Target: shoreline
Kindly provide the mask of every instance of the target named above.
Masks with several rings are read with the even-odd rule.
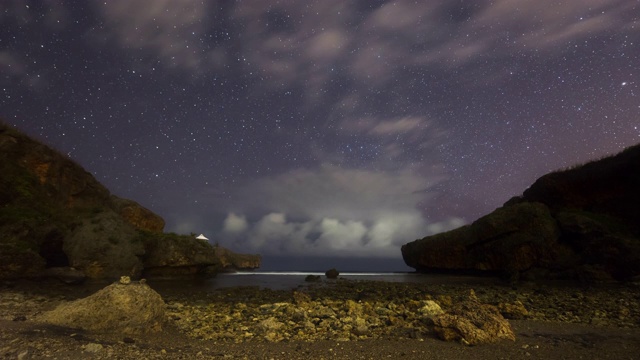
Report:
[[[508,358],[525,356],[556,357],[558,350],[566,358],[577,358],[588,355],[592,358],[631,358],[640,352],[640,291],[636,285],[610,284],[585,287],[526,284],[515,286],[466,282],[442,284],[403,283],[345,280],[315,284],[288,290],[273,290],[256,287],[237,287],[213,289],[209,292],[194,292],[180,282],[148,281],[150,286],[161,294],[167,305],[167,323],[162,333],[143,335],[127,339],[115,334],[92,334],[71,329],[58,328],[34,321],[38,314],[52,309],[60,303],[88,296],[101,287],[97,284],[71,286],[53,283],[16,282],[12,287],[0,287],[0,344],[0,358],[15,358],[26,350],[33,359],[49,355],[70,359],[79,357],[104,358],[110,357],[127,358],[272,358],[276,359],[343,358],[379,359],[403,353],[402,358],[497,358],[496,353]],[[431,298],[446,309],[447,304],[458,301],[466,296],[473,288],[481,302],[496,305],[522,303],[527,313],[512,314],[509,320],[516,333],[516,340],[472,347],[437,339],[416,311],[421,302]],[[360,333],[352,331],[358,316],[368,325],[367,332]],[[268,329],[267,319],[284,324],[276,329]],[[302,300],[294,298],[294,290],[305,295]],[[348,315],[348,305],[354,309]]]

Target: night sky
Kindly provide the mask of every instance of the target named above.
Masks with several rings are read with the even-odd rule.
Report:
[[[47,1],[1,0],[0,5],[0,118],[71,157],[117,195],[134,200],[165,218],[168,232],[204,234],[214,242],[238,251],[264,254],[265,269],[293,269],[315,264],[360,269],[403,269],[399,247],[406,242],[471,222],[519,194],[543,174],[608,155],[640,142],[640,0],[349,1],[337,0],[299,1],[221,1],[157,0]]]

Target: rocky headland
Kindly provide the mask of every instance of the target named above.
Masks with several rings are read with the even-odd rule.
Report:
[[[423,238],[404,245],[402,255],[406,263],[420,272],[461,272],[478,275],[487,274],[508,276],[511,280],[526,279],[540,280],[563,279],[591,282],[634,279],[640,276],[640,178],[640,145],[635,145],[616,155],[569,169],[548,174],[540,178],[520,196],[515,197],[493,212],[461,228]]]
[[[241,255],[196,239],[192,236],[163,233],[165,223],[162,218],[134,201],[115,196],[79,165],[61,153],[0,122],[0,215],[0,279],[54,276],[68,282],[81,282],[83,278],[96,279],[115,279],[125,275],[134,277],[211,275],[230,267],[251,269],[260,266],[260,257],[256,255]]]

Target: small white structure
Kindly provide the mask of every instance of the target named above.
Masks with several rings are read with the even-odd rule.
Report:
[[[205,241],[208,241],[209,239],[202,234],[201,234],[195,238],[201,240]]]

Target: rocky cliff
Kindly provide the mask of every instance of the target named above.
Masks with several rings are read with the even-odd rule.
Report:
[[[566,278],[590,281],[613,279],[623,280],[640,275],[640,175],[640,144],[629,148],[617,155],[570,169],[548,174],[540,178],[520,196],[512,199],[500,208],[470,224],[451,231],[423,238],[404,245],[401,252],[406,263],[420,272],[441,271],[458,271],[480,274],[501,273],[516,277],[521,276],[533,278]]]
[[[116,278],[122,275],[140,277],[145,269],[162,269],[163,274],[194,274],[200,272],[211,274],[223,267],[226,259],[218,256],[213,246],[188,236],[182,237],[162,233],[165,223],[162,218],[132,200],[122,199],[112,194],[90,174],[67,157],[20,132],[0,122],[0,278],[39,276],[48,268],[73,267],[81,271],[90,278]],[[197,270],[188,272],[183,270],[190,266]],[[259,267],[259,257],[252,260]]]

